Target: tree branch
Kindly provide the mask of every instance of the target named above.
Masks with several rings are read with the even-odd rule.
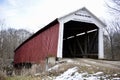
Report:
[[[110,6],[107,2],[105,2],[106,6],[111,9],[115,11],[120,12],[120,10]],[[115,1],[114,3],[118,5]]]

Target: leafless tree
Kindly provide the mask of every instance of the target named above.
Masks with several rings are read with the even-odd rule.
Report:
[[[108,25],[106,29],[106,30],[108,34],[109,39],[108,40],[110,41],[111,53],[111,58],[114,59],[120,59],[120,55],[119,57],[120,51],[119,52],[120,48],[120,40],[119,42],[120,38],[120,22],[119,24],[120,20],[120,16],[119,18],[120,14],[120,0],[108,0],[110,1],[106,0],[105,1],[105,2],[107,9],[109,14],[110,12],[110,16],[111,16],[115,17],[109,21],[108,21],[107,25]],[[109,46],[108,48],[110,49]]]
[[[28,31],[23,29],[18,29],[18,30],[11,28],[7,28],[9,29],[5,28],[5,22],[4,24],[1,20],[0,25],[0,65],[1,63],[0,69],[3,69],[7,64],[8,66],[10,62],[12,62],[14,55],[14,51],[16,47],[17,49],[18,45],[19,45],[30,36],[33,34]]]
[[[112,3],[110,4],[109,5],[107,0],[107,3],[105,0],[106,5],[108,8],[113,10],[113,12],[120,12],[120,0],[109,0],[109,3]]]

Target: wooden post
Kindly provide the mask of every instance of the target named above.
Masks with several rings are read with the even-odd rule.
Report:
[[[99,29],[99,39],[98,37],[99,41],[98,39],[99,43],[99,49],[98,58],[100,59],[104,59],[104,50],[103,37],[103,31],[100,27]]]

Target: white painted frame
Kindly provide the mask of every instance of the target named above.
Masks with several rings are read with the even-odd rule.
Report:
[[[62,54],[63,50],[62,52],[63,48],[63,36],[64,32],[63,34],[64,28],[64,24],[69,21],[71,20],[76,21],[84,22],[91,23],[95,24],[99,29],[98,30],[98,58],[100,59],[104,59],[104,50],[103,35],[103,30],[105,26],[105,24],[103,23],[95,16],[89,11],[85,8],[83,8],[81,9],[69,14],[58,19],[59,23],[59,31],[58,42],[57,57],[58,57],[62,58],[63,56],[63,52]],[[92,17],[89,19],[82,17],[84,18],[80,17],[76,17],[74,14],[79,12],[80,13],[81,12],[82,14],[82,12]]]

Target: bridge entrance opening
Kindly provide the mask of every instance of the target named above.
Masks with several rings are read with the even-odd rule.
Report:
[[[64,25],[63,42],[63,48],[62,52],[63,54],[63,58],[76,58],[81,57],[94,58],[98,58],[98,28],[95,24],[91,23],[82,22],[76,21],[72,21],[72,20],[68,22],[67,21]]]

